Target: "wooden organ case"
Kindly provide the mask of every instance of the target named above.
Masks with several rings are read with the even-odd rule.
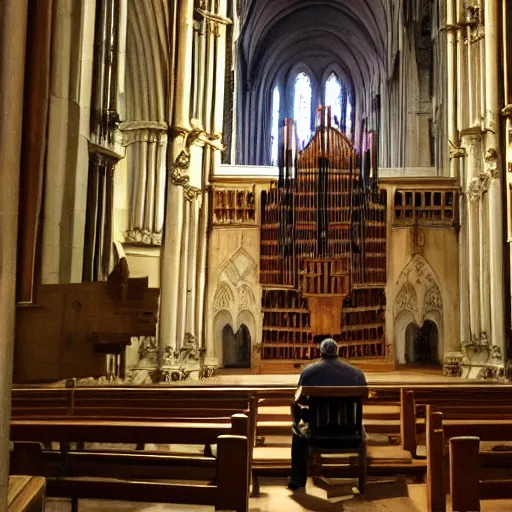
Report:
[[[113,375],[124,378],[126,347],[131,344],[131,337],[156,335],[159,294],[159,288],[148,288],[148,278],[130,278],[126,257],[121,257],[106,281],[65,284],[42,285],[38,292],[38,305],[17,308],[14,383],[49,382],[74,377],[80,378]],[[107,354],[111,356],[109,365]],[[116,368],[108,368],[113,364]]]
[[[323,335],[332,336],[338,343],[340,356],[367,367],[375,363],[391,363],[385,340],[386,230],[386,191],[378,189],[377,179],[370,176],[370,153],[366,155],[362,166],[351,142],[338,130],[331,126],[329,114],[326,125],[323,121],[308,146],[294,157],[294,124],[289,120],[285,121],[284,148],[279,180],[269,191],[262,194],[262,204],[260,280],[262,289],[263,334],[256,369],[262,372],[281,372],[292,371],[306,362],[319,357],[318,340]]]

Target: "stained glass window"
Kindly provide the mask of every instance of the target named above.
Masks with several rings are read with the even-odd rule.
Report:
[[[333,124],[339,128],[341,126],[342,118],[342,87],[339,78],[333,73],[331,73],[325,85],[325,102],[326,106],[331,107],[331,111]]]
[[[271,165],[278,166],[278,148],[279,126],[280,102],[280,97],[279,88],[276,86],[273,91],[272,102],[271,146]]]
[[[311,81],[307,74],[301,71],[297,76],[295,82],[294,107],[294,118],[297,124],[298,149],[302,150],[304,146],[308,143],[311,136],[311,116],[312,90]]]

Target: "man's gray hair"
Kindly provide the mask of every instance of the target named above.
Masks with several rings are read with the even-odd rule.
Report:
[[[338,353],[338,346],[335,340],[331,338],[328,338],[323,340],[320,344],[320,352],[322,356],[329,357],[337,357]]]

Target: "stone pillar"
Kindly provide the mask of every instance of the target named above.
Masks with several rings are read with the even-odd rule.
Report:
[[[193,49],[193,14],[194,4],[193,0],[184,0],[178,3],[178,11],[176,17],[176,26],[171,29],[178,31],[176,45],[177,49],[175,83],[168,84],[174,91],[174,105],[169,106],[173,114],[169,155],[168,160],[168,180],[163,237],[161,255],[161,275],[160,284],[161,288],[159,330],[160,364],[167,351],[175,351],[178,341],[178,308],[181,291],[178,286],[181,281],[181,252],[183,233],[185,191],[183,187],[188,182],[186,173],[190,164],[190,156],[186,145],[187,137],[191,129],[190,122],[191,73]]]
[[[469,284],[468,249],[469,245],[468,240],[468,231],[466,221],[468,217],[469,201],[466,194],[461,193],[459,200],[460,201],[459,208],[460,229],[459,234],[459,313],[460,319],[459,323],[460,335],[460,341],[470,341],[470,313]]]
[[[193,266],[194,262],[189,260],[189,254],[190,246],[189,244],[191,228],[191,205],[190,201],[185,201],[184,208],[183,229],[183,233],[181,245],[180,264],[180,278],[178,282],[178,301],[177,316],[178,314],[176,341],[176,347],[179,348],[184,340],[186,330],[187,314],[188,279],[188,273],[189,267]]]
[[[183,232],[183,218],[184,196],[182,187],[169,184],[167,195],[167,204],[165,220],[165,241],[161,253],[161,275],[160,282],[161,292],[159,326],[159,336],[161,355],[168,345],[175,350],[177,341],[176,335],[177,333],[178,285],[180,273],[180,261],[181,243]]]
[[[481,191],[478,179],[481,168],[481,135],[479,127],[462,132],[462,145],[466,151],[465,172],[464,180],[461,180],[461,185],[466,190],[467,203],[466,201],[467,213],[465,218],[461,219],[461,223],[467,225],[465,253],[466,257],[468,275],[467,279],[469,304],[469,325],[472,338],[479,337],[482,330],[481,317],[481,285],[480,276],[481,272],[480,257],[479,204],[481,198]],[[461,289],[461,294],[465,291]]]
[[[484,5],[485,36],[485,171],[490,179],[488,194],[488,248],[490,296],[490,313],[491,319],[490,340],[492,344],[500,346],[503,353],[505,349],[504,312],[503,268],[503,225],[502,182],[498,168],[498,152],[499,148],[498,135],[499,98],[498,85],[496,79],[499,75],[499,46],[498,35],[499,19],[498,4],[502,3],[495,0],[485,0]]]
[[[49,105],[48,141],[45,172],[44,226],[42,240],[42,284],[52,284],[67,282],[81,282],[84,244],[89,157],[90,119],[94,52],[94,35],[96,0],[54,0],[53,10],[51,79]],[[73,44],[77,33],[81,44]]]
[[[194,330],[199,347],[206,347],[204,338],[205,324],[205,303],[207,294],[206,285],[206,272],[208,244],[209,208],[209,191],[203,194],[202,203],[199,213],[199,220],[197,258],[197,270],[198,276],[196,282],[196,292],[195,299],[196,303],[195,310],[195,325]]]
[[[123,122],[120,127],[123,132],[123,144],[128,147],[128,166],[131,183],[129,189],[133,192],[130,201],[130,215],[127,229],[124,234],[126,241],[148,245],[161,245],[162,231],[164,215],[165,189],[165,175],[167,167],[167,132],[168,128],[166,124],[152,121]]]
[[[447,32],[447,65],[446,69],[447,89],[447,97],[446,95],[447,107],[448,142],[450,150],[454,145],[458,147],[457,124],[457,89],[456,85],[457,73],[457,45],[454,13],[455,9],[454,0],[447,0],[446,26]],[[450,164],[449,177],[456,177],[458,174],[459,159],[451,157]]]
[[[9,471],[9,428],[11,405],[11,392],[14,344],[16,269],[19,185],[24,83],[26,30],[27,22],[27,0],[3,0],[0,10],[0,93],[0,160],[2,168],[2,178],[0,182],[0,302],[1,306],[0,311],[0,510],[7,510],[8,477]]]

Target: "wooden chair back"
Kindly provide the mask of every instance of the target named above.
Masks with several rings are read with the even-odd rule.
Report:
[[[305,387],[298,390],[298,403],[302,409],[302,419],[307,426],[307,433],[308,443],[313,447],[331,449],[342,449],[359,448],[364,438],[362,406],[362,400],[368,396],[368,388],[354,387],[337,388],[327,387]]]

